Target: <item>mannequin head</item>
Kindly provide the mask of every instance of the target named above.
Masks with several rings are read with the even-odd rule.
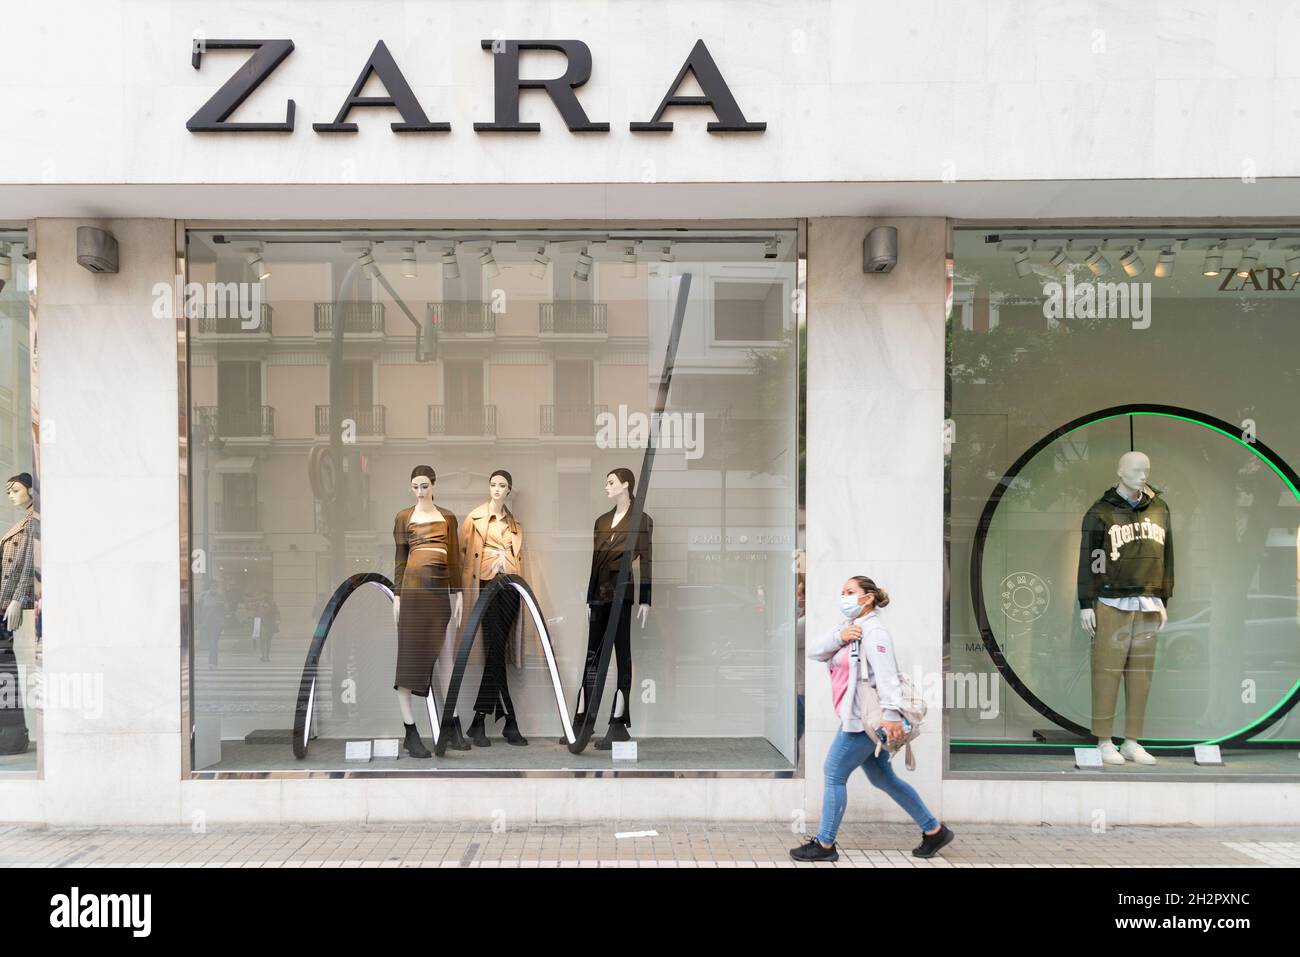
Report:
[[[433,487],[436,482],[436,473],[430,466],[421,465],[414,468],[411,474],[411,489],[418,505],[426,505],[431,503]]]
[[[1120,482],[1121,490],[1127,492],[1131,498],[1139,494],[1145,489],[1151,466],[1150,460],[1146,454],[1136,451],[1130,451],[1122,455],[1119,461],[1117,472]]]
[[[509,472],[499,469],[492,473],[489,479],[489,492],[490,500],[494,503],[502,502],[509,494],[512,488],[512,478]]]
[[[877,608],[882,608],[888,605],[890,600],[887,592],[878,586],[869,578],[865,576],[854,576],[845,582],[841,593],[842,597],[852,597],[864,612]]]
[[[617,468],[608,473],[605,488],[607,499],[617,499],[626,494],[629,498],[634,494],[635,484],[635,476],[631,471],[625,468]]]
[[[32,475],[24,472],[11,477],[6,482],[6,493],[11,504],[17,507],[24,508],[32,503],[31,489],[33,484]]]

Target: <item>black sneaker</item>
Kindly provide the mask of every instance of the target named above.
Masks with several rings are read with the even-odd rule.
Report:
[[[953,840],[955,835],[947,826],[941,824],[940,830],[932,835],[923,834],[921,843],[912,850],[912,856],[920,858],[930,858],[936,856],[939,851]]]
[[[823,847],[816,838],[812,838],[805,844],[789,851],[790,857],[797,862],[833,862],[838,860],[838,852],[834,844],[829,848]]]

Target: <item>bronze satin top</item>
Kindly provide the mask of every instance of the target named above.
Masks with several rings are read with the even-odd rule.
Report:
[[[412,522],[413,508],[402,509],[395,518],[394,537],[396,548],[394,578],[394,585],[400,590],[407,563],[412,557],[447,565],[451,588],[455,591],[460,591],[459,543],[457,539],[455,514],[439,507],[439,511],[443,517],[443,522]]]

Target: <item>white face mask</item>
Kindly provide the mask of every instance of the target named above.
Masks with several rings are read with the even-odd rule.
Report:
[[[857,596],[841,595],[839,599],[839,606],[842,613],[846,618],[852,619],[858,617],[864,610],[863,606],[859,603]]]

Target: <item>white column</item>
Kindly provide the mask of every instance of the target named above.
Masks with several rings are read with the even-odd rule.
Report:
[[[807,620],[809,641],[840,621],[835,607],[842,583],[852,575],[865,574],[890,593],[891,603],[881,616],[894,638],[901,668],[933,682],[942,674],[944,337],[946,221],[939,218],[831,218],[810,220],[808,252]],[[820,818],[824,757],[838,727],[824,665],[807,663],[806,798],[810,824]],[[898,760],[896,772],[915,787],[936,815],[941,815],[942,713],[932,704],[923,735],[916,742],[917,771],[908,773]],[[868,231],[878,224],[898,227],[900,260],[892,273],[867,275],[862,272],[862,242]],[[887,796],[869,787],[860,772],[850,778],[848,820],[909,821]]]
[[[50,824],[174,823],[179,819],[181,759],[180,684],[177,348],[174,322],[153,315],[153,285],[171,282],[175,272],[174,225],[171,220],[116,220],[94,223],[115,233],[120,249],[120,273],[95,276],[76,263],[76,227],[91,221],[51,219],[37,221],[40,404],[45,439],[41,448],[44,660],[48,693],[44,741],[45,817]]]

